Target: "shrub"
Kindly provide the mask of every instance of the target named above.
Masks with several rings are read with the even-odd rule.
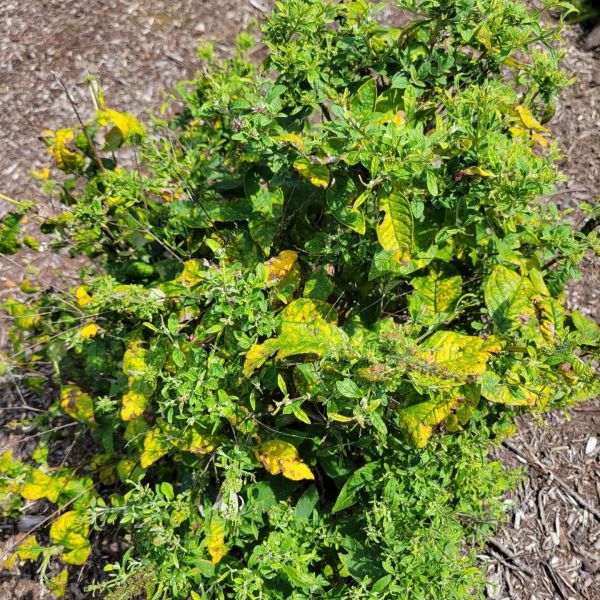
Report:
[[[30,535],[11,558],[84,564],[92,549],[89,536],[118,527],[129,547],[119,561],[105,564],[108,579],[90,588],[124,600],[144,593],[153,598],[464,598],[480,592],[483,581],[474,552],[502,516],[501,496],[514,478],[485,458],[491,440],[510,433],[514,415],[568,406],[599,392],[591,362],[600,336],[598,326],[564,307],[564,286],[587,251],[598,251],[597,234],[575,232],[554,205],[538,199],[555,188],[559,150],[546,127],[557,91],[567,83],[555,45],[561,28],[518,3],[505,0],[434,0],[397,2],[413,15],[401,29],[380,24],[376,7],[364,1],[284,0],[262,29],[268,56],[259,66],[247,58],[254,39],[243,34],[231,59],[219,61],[208,46],[201,49],[202,69],[195,81],[180,84],[177,97],[183,107],[172,120],[155,116],[149,136],[135,117],[109,109],[95,84],[96,119],[86,125],[43,134],[57,167],[67,175],[55,185],[67,210],[42,226],[55,242],[91,259],[80,286],[68,293],[32,290],[29,302],[11,300],[4,306],[16,321],[12,337],[17,359],[3,368],[30,370],[29,384],[42,390],[39,373],[49,368],[59,399],[33,423],[45,432],[31,462],[4,453],[0,465],[4,510],[16,516],[28,500],[47,500],[59,507],[45,542]],[[51,443],[59,428],[85,433],[92,449],[78,464],[56,466]],[[47,583],[60,593],[68,579],[65,571]],[[18,231],[7,225],[8,244],[17,245]]]

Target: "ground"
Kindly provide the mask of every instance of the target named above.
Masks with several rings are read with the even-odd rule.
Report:
[[[197,39],[215,40],[218,50],[226,53],[235,34],[260,17],[271,4],[268,0],[197,0],[191,3],[168,0],[89,0],[85,2],[0,0],[0,194],[17,199],[39,198],[41,215],[54,210],[29,171],[45,167],[49,161],[36,137],[44,128],[56,128],[73,123],[74,115],[53,75],[61,76],[84,116],[92,109],[83,80],[88,72],[100,77],[109,105],[145,117],[145,110],[158,110],[172,84],[194,74]],[[520,433],[495,451],[507,464],[528,467],[522,488],[513,495],[510,521],[480,557],[489,563],[489,577],[496,585],[487,586],[490,599],[532,600],[600,597],[600,443],[600,401],[570,410],[570,415],[550,414],[545,423],[519,422]],[[600,188],[600,51],[584,51],[583,31],[576,27],[567,34],[565,67],[578,80],[563,94],[551,126],[565,153],[561,167],[569,179],[552,199],[563,208],[596,201]],[[36,269],[39,278],[67,288],[78,264],[67,257],[40,252],[18,257],[0,257],[0,302],[27,276],[26,262]],[[569,287],[569,303],[593,318],[600,318],[600,266],[589,258],[580,280]],[[0,598],[40,598],[37,581],[4,572],[0,575]],[[69,590],[70,598],[85,598],[76,582]],[[0,425],[15,416],[0,408]],[[8,203],[0,198],[0,215],[10,208]],[[0,447],[11,442],[0,435]],[[3,327],[0,321],[0,345]]]

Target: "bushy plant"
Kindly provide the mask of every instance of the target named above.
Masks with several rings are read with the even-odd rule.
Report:
[[[80,286],[69,293],[33,289],[29,301],[10,300],[5,307],[15,320],[13,358],[4,369],[31,369],[30,385],[41,387],[39,373],[49,368],[59,399],[36,420],[47,446],[60,426],[84,432],[94,452],[80,465],[57,467],[43,447],[28,462],[6,453],[0,461],[4,510],[16,516],[27,501],[45,500],[59,507],[45,542],[30,535],[10,559],[83,564],[91,553],[90,533],[118,527],[129,546],[119,562],[106,564],[107,580],[92,587],[120,600],[144,594],[152,598],[466,598],[483,589],[473,548],[492,531],[502,514],[501,497],[513,478],[485,459],[490,440],[509,433],[514,415],[567,406],[599,393],[592,362],[600,336],[598,326],[564,307],[564,286],[586,252],[598,252],[597,234],[575,232],[554,205],[538,199],[555,188],[559,150],[547,127],[558,91],[567,83],[556,46],[561,27],[509,0],[398,0],[410,16],[403,27],[388,27],[376,20],[380,8],[365,1],[283,0],[264,26],[262,41],[270,51],[262,65],[248,59],[253,37],[243,34],[231,59],[217,60],[208,46],[201,49],[202,70],[194,81],[181,83],[176,99],[184,105],[173,119],[155,118],[149,135],[135,117],[109,109],[95,84],[96,120],[81,126],[43,134],[57,167],[67,175],[55,184],[67,209],[42,227],[57,243],[91,259]],[[48,582],[60,594],[67,582],[65,571]],[[7,225],[13,247],[18,234]]]

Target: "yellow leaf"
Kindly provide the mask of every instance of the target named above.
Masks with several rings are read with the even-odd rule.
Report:
[[[522,105],[517,105],[516,109],[519,115],[519,117],[526,129],[532,130],[540,132],[546,132],[550,131],[550,130],[537,121],[528,108]]]
[[[38,179],[43,180],[47,180],[49,177],[50,173],[50,169],[47,167],[39,171],[35,170],[31,170],[31,174]]]
[[[94,414],[94,405],[93,400],[90,395],[84,392],[77,386],[63,386],[61,389],[61,396],[60,405],[64,412],[73,418],[90,424],[95,423]]]
[[[80,170],[85,166],[85,160],[84,156],[75,151],[68,148],[67,145],[74,137],[74,133],[73,129],[60,129],[55,132],[53,144],[50,149],[53,154],[57,167],[61,170],[68,173]]]
[[[300,458],[297,450],[292,444],[279,440],[269,440],[254,450],[257,458],[268,472],[274,475],[281,473],[287,478],[293,480],[314,479],[314,476],[307,465]]]
[[[136,117],[128,113],[123,113],[110,108],[108,108],[97,112],[97,120],[99,124],[104,125],[113,124],[119,131],[123,139],[126,140],[133,135],[143,136],[145,132],[143,127]]]
[[[85,340],[95,337],[99,330],[99,327],[94,323],[90,323],[81,328],[79,332],[80,337]]]
[[[330,178],[329,168],[325,165],[317,163],[313,163],[309,160],[305,158],[301,158],[294,162],[295,169],[304,177],[310,180],[312,184],[318,187],[326,188],[329,186]]]
[[[298,256],[297,252],[290,250],[284,250],[278,255],[271,258],[264,264],[267,284],[274,284],[278,282],[291,272],[297,260]]]
[[[84,307],[90,302],[92,301],[92,298],[87,292],[83,286],[79,286],[76,290],[75,295],[77,299],[79,307]]]
[[[274,136],[273,139],[275,141],[279,141],[291,144],[300,152],[304,152],[304,144],[302,139],[298,135],[294,134],[281,134],[283,135]]]
[[[224,520],[213,516],[209,526],[209,533],[205,540],[208,552],[211,557],[212,564],[218,564],[228,551],[224,541]]]
[[[146,398],[144,394],[134,389],[130,389],[122,398],[122,407],[120,416],[123,421],[130,421],[139,417],[144,413],[147,403]]]
[[[533,133],[530,138],[541,146],[541,147],[545,148],[549,145],[548,139],[547,139],[543,136],[542,135],[537,133]]]

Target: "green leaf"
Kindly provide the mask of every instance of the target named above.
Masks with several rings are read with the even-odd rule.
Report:
[[[347,398],[353,398],[358,399],[363,397],[363,394],[360,389],[356,384],[356,383],[349,379],[344,379],[344,380],[336,382],[336,387],[339,393],[343,396]]]
[[[580,335],[582,343],[589,345],[596,345],[600,340],[600,328],[597,324],[583,316],[578,310],[575,309],[571,311],[572,321]]]
[[[354,110],[367,112],[368,113],[374,110],[377,97],[377,86],[374,78],[371,77],[365,81],[358,89],[355,96],[351,99],[351,105]]]
[[[379,468],[379,461],[369,463],[353,472],[351,476],[347,479],[339,493],[335,503],[332,509],[332,514],[350,507],[357,501],[357,497],[359,492],[366,487],[374,480]]]
[[[296,521],[302,521],[310,518],[314,510],[317,506],[319,502],[319,494],[316,486],[310,485],[298,500],[295,507],[294,513]]]
[[[395,191],[380,199],[380,208],[384,213],[384,218],[377,228],[377,235],[382,248],[390,253],[393,260],[400,263],[408,263],[412,255],[413,239],[413,218],[410,204],[406,197]]]
[[[366,230],[366,224],[364,215],[361,211],[350,206],[352,199],[356,193],[356,186],[350,178],[339,176],[335,180],[332,186],[327,190],[326,197],[328,208],[336,219],[342,224],[356,232],[362,235]]]

